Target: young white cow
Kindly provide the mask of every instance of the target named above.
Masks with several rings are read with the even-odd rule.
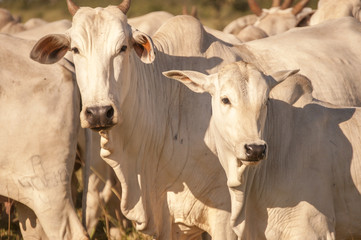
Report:
[[[164,74],[183,83],[195,92],[209,92],[212,97],[212,119],[205,140],[217,155],[227,174],[229,188],[232,195],[232,223],[240,238],[247,239],[359,239],[361,235],[361,179],[360,175],[361,167],[360,135],[361,131],[361,108],[339,108],[312,99],[312,87],[310,81],[302,75],[293,75],[298,71],[282,71],[270,76],[265,75],[253,65],[245,62],[237,62],[224,67],[218,73],[207,76],[199,72],[185,71],[169,71]]]

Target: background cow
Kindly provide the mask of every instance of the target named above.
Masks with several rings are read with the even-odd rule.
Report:
[[[274,0],[270,9],[262,9],[255,0],[248,0],[250,8],[254,13],[253,15],[249,15],[243,16],[229,23],[223,30],[226,33],[230,33],[236,35],[240,40],[244,42],[263,38],[281,33],[298,26],[303,26],[307,25],[307,22],[313,12],[311,8],[305,8],[309,0],[301,0],[296,5],[291,8],[290,6],[292,1],[285,0],[281,6],[280,1]]]
[[[2,114],[0,120],[4,127],[0,135],[1,146],[0,175],[0,195],[9,197],[21,203],[18,207],[20,225],[25,239],[39,236],[50,239],[88,239],[87,235],[79,220],[74,208],[70,186],[76,152],[77,134],[79,126],[80,96],[71,71],[71,67],[65,59],[54,65],[41,65],[31,60],[28,55],[34,42],[17,38],[7,35],[0,35],[0,62],[1,66],[0,73],[0,107]],[[34,231],[28,231],[33,227]]]
[[[319,0],[318,4],[317,9],[310,19],[310,25],[313,25],[318,24],[324,21],[331,19],[339,18],[348,16],[353,17],[360,21],[361,20],[360,11],[361,5],[361,1],[359,0]]]

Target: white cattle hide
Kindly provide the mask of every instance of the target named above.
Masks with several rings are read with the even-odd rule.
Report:
[[[46,235],[48,239],[88,239],[87,235],[78,218],[72,201],[70,186],[76,151],[76,143],[79,120],[78,116],[80,101],[80,97],[71,72],[66,68],[67,63],[64,59],[57,64],[50,66],[41,65],[31,60],[28,55],[34,42],[17,38],[7,35],[0,35],[0,90],[0,108],[2,113],[0,121],[4,127],[0,136],[1,145],[0,176],[0,195],[9,197],[23,204],[17,207],[22,209],[19,216],[20,224],[22,231],[31,226],[41,232],[35,234]],[[35,232],[24,235],[24,238],[39,237],[31,235]]]

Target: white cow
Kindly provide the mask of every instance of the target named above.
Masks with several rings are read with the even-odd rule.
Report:
[[[54,65],[43,65],[36,63],[29,58],[29,53],[34,42],[1,34],[0,39],[0,90],[0,109],[2,113],[0,121],[4,127],[0,135],[0,147],[2,156],[0,162],[0,195],[9,197],[21,203],[18,207],[19,211],[19,220],[24,239],[38,239],[40,235],[45,239],[89,239],[78,218],[71,199],[72,195],[70,186],[76,151],[76,139],[79,126],[80,97],[71,71],[67,61],[63,59]],[[34,231],[28,231],[33,227]]]
[[[307,6],[308,0],[300,0],[294,7],[290,8],[291,1],[284,1],[282,5],[280,5],[280,1],[274,0],[271,9],[262,9],[255,0],[248,0],[250,8],[256,15],[249,15],[241,17],[233,21],[226,26],[223,31],[226,33],[230,33],[236,35],[241,41],[248,41],[263,38],[281,33],[298,26],[304,26],[308,19],[313,13],[312,9],[303,7]]]
[[[298,71],[277,72],[273,76],[265,75],[252,64],[237,62],[224,67],[217,73],[208,76],[199,72],[185,71],[172,71],[165,74],[182,82],[195,92],[209,92],[212,96],[212,117],[209,129],[205,140],[218,155],[221,163],[226,170],[231,194],[234,196],[232,204],[232,220],[234,225],[238,225],[237,234],[243,239],[361,239],[361,152],[359,148],[361,144],[361,109],[335,107],[312,99],[312,83],[302,75],[291,75]],[[292,106],[289,102],[298,106]]]
[[[356,43],[361,41],[361,24],[355,19],[349,17],[330,21],[313,27],[292,30],[286,33],[269,38],[255,41],[243,44],[240,48],[242,58],[257,65],[258,68],[269,74],[278,71],[289,69],[301,69],[301,73],[311,78],[314,89],[314,95],[319,99],[336,104],[345,105],[361,106],[361,85],[358,79],[361,73],[359,66],[361,50]],[[243,226],[236,224],[239,208],[234,207],[232,208],[234,230],[239,233],[243,231]],[[289,101],[293,104],[296,100],[290,96]],[[292,45],[286,44],[293,41]],[[235,166],[229,166],[230,170]],[[237,201],[233,198],[233,202]]]
[[[354,17],[360,21],[361,19],[360,11],[361,5],[361,1],[359,0],[319,0],[317,9],[310,19],[310,25],[315,25],[327,20],[332,19],[349,16]]]
[[[207,34],[197,19],[187,16],[176,16],[161,27],[153,38],[154,45],[148,36],[137,31],[132,31],[126,20],[125,12],[130,6],[124,7],[127,2],[123,2],[120,7],[112,6],[105,8],[77,8],[72,4],[68,5],[74,15],[72,28],[67,36],[48,36],[38,42],[31,56],[41,62],[56,62],[56,55],[47,55],[41,45],[49,40],[53,40],[65,43],[57,46],[66,51],[72,48],[77,74],[77,78],[81,91],[83,107],[81,114],[82,126],[103,131],[101,155],[113,168],[122,185],[122,212],[128,218],[136,222],[137,229],[160,239],[198,239],[203,231],[207,231],[215,239],[237,239],[230,226],[230,201],[224,173],[217,159],[202,142],[202,136],[206,128],[205,120],[210,117],[210,112],[201,113],[196,120],[192,113],[196,110],[179,103],[186,101],[193,102],[194,107],[203,105],[208,99],[191,93],[179,84],[175,84],[165,80],[161,73],[162,69],[177,66],[214,71],[220,63],[238,60],[237,49]],[[112,74],[98,75],[101,66],[111,70]],[[177,37],[182,35],[189,36],[186,41]],[[200,59],[204,59],[203,65],[195,64]],[[91,37],[91,46],[87,39],[84,34]],[[87,64],[92,62],[94,67],[89,68]],[[84,67],[95,72],[87,72]],[[113,65],[110,69],[105,63]],[[79,31],[87,28],[87,32]],[[173,34],[170,29],[178,33]],[[96,33],[101,29],[100,35]],[[188,49],[185,53],[182,49]]]

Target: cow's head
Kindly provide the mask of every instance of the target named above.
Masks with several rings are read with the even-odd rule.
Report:
[[[259,16],[258,20],[253,25],[261,29],[266,32],[268,36],[275,35],[286,31],[292,28],[299,26],[303,26],[304,22],[308,21],[313,13],[312,9],[308,8],[304,8],[310,0],[301,0],[294,6],[290,8],[292,1],[288,0],[283,1],[282,5],[280,4],[280,0],[274,0],[271,9],[261,9],[255,0],[248,0],[249,5],[251,10],[258,16]]]
[[[151,63],[154,59],[154,52],[152,41],[147,35],[137,31],[133,31],[127,21],[126,14],[130,6],[130,0],[125,0],[118,6],[109,6],[105,8],[100,8],[78,7],[71,0],[67,0],[69,12],[73,15],[72,27],[65,35],[48,35],[39,40],[34,47],[31,53],[31,58],[41,63],[50,64],[54,63],[60,60],[68,51],[72,51],[76,74],[77,81],[81,94],[82,99],[81,124],[83,128],[91,128],[96,130],[107,129],[118,123],[121,119],[121,106],[126,96],[131,83],[131,76],[130,65],[132,50],[144,63]]]
[[[254,65],[243,62],[236,62],[228,65],[222,68],[217,74],[213,74],[208,76],[198,72],[188,71],[171,71],[163,73],[168,77],[175,79],[181,82],[196,92],[209,92],[212,97],[212,118],[210,127],[211,135],[216,146],[216,150],[221,163],[227,174],[229,186],[237,186],[241,184],[241,169],[248,165],[256,165],[261,161],[267,158],[268,147],[263,135],[267,112],[267,108],[270,91],[280,82],[298,71],[286,71],[276,74],[276,79],[270,76],[267,76],[257,69]]]

